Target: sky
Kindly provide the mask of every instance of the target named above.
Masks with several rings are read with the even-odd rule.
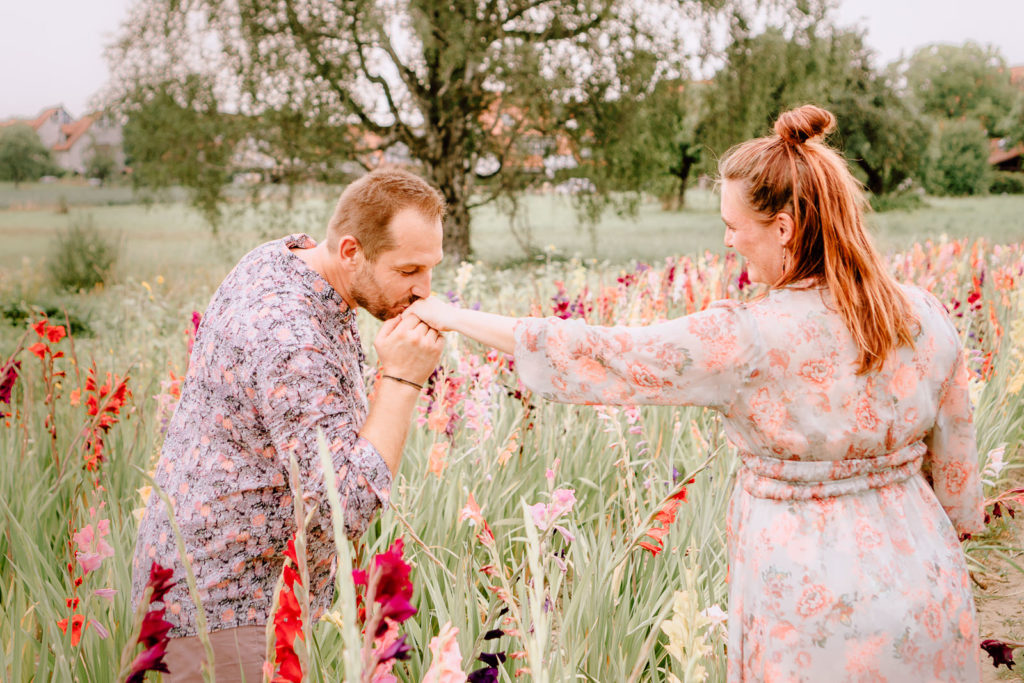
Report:
[[[108,80],[108,68],[103,56],[103,47],[111,41],[125,16],[132,0],[107,0],[87,2],[80,0],[48,0],[44,2],[0,0],[0,119],[34,116],[47,107],[62,104],[73,117],[84,115],[95,105],[92,99]],[[1024,64],[1024,0],[840,0],[835,19],[842,26],[858,25],[867,29],[867,43],[879,53],[879,66],[907,55],[922,45],[935,42],[962,43],[968,39],[996,46],[1011,65]]]

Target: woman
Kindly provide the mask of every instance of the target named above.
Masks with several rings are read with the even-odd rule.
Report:
[[[742,461],[730,504],[728,523],[730,567],[728,671],[730,680],[978,681],[980,672],[973,598],[958,536],[982,529],[981,495],[966,370],[959,337],[944,308],[927,292],[894,283],[871,244],[863,222],[864,196],[842,158],[820,140],[836,125],[832,113],[811,105],[781,114],[773,134],[733,147],[719,163],[725,243],[745,258],[751,280],[769,285],[768,294],[751,302],[721,301],[701,312],[649,327],[593,327],[578,321],[509,318],[452,307],[434,298],[415,303],[409,311],[437,329],[454,330],[514,355],[524,383],[550,400],[583,403],[704,405],[718,409]],[[578,372],[581,363],[595,360],[604,372]]]

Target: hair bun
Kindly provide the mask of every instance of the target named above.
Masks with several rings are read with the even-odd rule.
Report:
[[[780,114],[774,125],[774,132],[784,140],[792,144],[801,144],[810,139],[817,138],[832,132],[836,125],[836,117],[829,111],[813,105],[805,105]]]

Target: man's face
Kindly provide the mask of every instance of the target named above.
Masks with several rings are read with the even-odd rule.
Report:
[[[400,315],[413,301],[430,296],[432,270],[443,258],[442,245],[443,228],[440,219],[428,219],[416,208],[406,208],[395,214],[388,226],[395,245],[393,249],[380,253],[375,261],[364,260],[351,285],[350,292],[356,303],[381,321]]]

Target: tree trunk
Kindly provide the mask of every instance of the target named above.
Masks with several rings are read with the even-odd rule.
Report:
[[[449,197],[446,191],[447,211],[444,226],[443,246],[446,260],[450,263],[456,264],[469,259],[471,254],[470,241],[470,215],[465,201],[461,198]]]
[[[471,220],[468,206],[471,196],[471,181],[463,167],[461,159],[454,158],[443,160],[427,167],[428,178],[441,192],[447,204],[443,235],[443,246],[446,262],[456,264],[468,259],[471,255],[470,236],[470,224]]]
[[[688,186],[689,166],[686,167],[685,174],[681,173],[677,176],[679,180],[676,205],[676,210],[681,210],[685,208],[685,194]]]
[[[861,160],[859,165],[865,173],[867,180],[865,185],[869,191],[876,196],[884,194],[885,189],[883,180],[881,174],[868,164]]]

